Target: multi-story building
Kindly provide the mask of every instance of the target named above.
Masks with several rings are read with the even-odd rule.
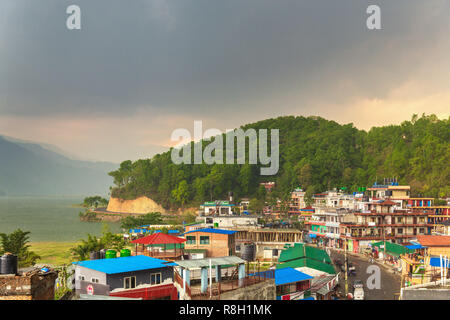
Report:
[[[306,207],[307,206],[305,202],[305,192],[304,190],[300,188],[296,188],[291,194],[290,213],[299,213],[301,209]]]
[[[369,203],[367,210],[352,213],[344,216],[340,224],[340,238],[346,241],[350,251],[358,252],[360,247],[364,247],[373,241],[387,240],[396,243],[402,243],[415,238],[419,235],[425,235],[430,234],[432,225],[429,224],[427,219],[428,213],[423,210],[411,210],[397,209],[398,203],[388,200],[382,200]]]
[[[316,238],[318,243],[327,246],[331,246],[333,247],[338,246],[338,240],[340,237],[340,223],[343,217],[350,212],[348,209],[342,208],[318,207],[315,211],[312,216],[310,220],[305,222],[305,225],[310,225],[309,237]]]
[[[343,189],[339,190],[335,189],[330,191],[327,191],[323,193],[314,194],[313,197],[314,202],[313,207],[321,207],[342,208],[346,208],[352,210],[356,209],[356,202],[355,195],[351,194],[346,194]]]

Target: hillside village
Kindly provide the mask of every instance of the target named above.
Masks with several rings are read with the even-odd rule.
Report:
[[[55,284],[69,288],[63,298],[87,300],[98,299],[189,300],[283,300],[408,299],[449,298],[450,288],[447,284],[450,252],[450,205],[447,198],[445,205],[435,205],[435,198],[411,197],[411,186],[399,184],[395,179],[384,179],[382,184],[375,182],[371,187],[360,187],[357,192],[349,193],[343,188],[315,194],[309,200],[301,186],[291,191],[287,206],[281,199],[275,204],[265,203],[259,212],[252,210],[249,199],[244,198],[236,202],[231,191],[227,200],[207,201],[200,205],[194,222],[180,225],[143,225],[124,231],[122,235],[129,247],[118,251],[107,249],[91,252],[89,260],[74,261],[63,277],[61,270],[36,266],[25,269],[17,269],[17,256],[3,255],[0,266],[0,299],[54,299]],[[372,290],[367,287],[369,265],[377,265],[382,273],[381,290]],[[260,183],[269,194],[275,186],[274,182]]]

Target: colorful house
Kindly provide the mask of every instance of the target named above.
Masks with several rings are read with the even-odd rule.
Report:
[[[216,257],[231,256],[235,255],[235,235],[236,231],[232,231],[228,230],[211,228],[205,228],[201,229],[193,230],[183,233],[186,240],[185,245],[185,250],[189,251],[193,249],[201,249],[205,250],[206,257]]]
[[[73,263],[75,270],[75,287],[77,295],[84,294],[122,297],[137,298],[141,298],[145,300],[162,299],[177,300],[177,291],[173,284],[173,266],[170,262],[142,255],[134,256],[116,258],[104,259],[81,261]]]

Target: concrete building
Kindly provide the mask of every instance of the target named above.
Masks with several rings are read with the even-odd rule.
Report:
[[[342,208],[321,207],[317,207],[310,220],[305,222],[305,226],[309,226],[309,236],[316,239],[316,242],[322,245],[333,247],[339,247],[338,242],[340,238],[340,223],[344,216],[350,213],[348,209]]]
[[[135,256],[82,261],[73,263],[75,270],[75,289],[77,295],[84,294],[113,296],[120,297],[141,298],[146,300],[159,299],[176,299],[176,291],[173,285],[173,265],[166,261],[142,255]]]
[[[256,228],[258,223],[258,216],[242,215],[233,215],[231,216],[215,216],[197,217],[196,220],[198,222],[205,228],[249,228],[253,227]]]
[[[235,207],[236,206],[228,201],[212,201],[210,202],[206,202],[200,205],[199,215],[201,216],[220,215],[232,215],[233,213],[233,207]]]
[[[194,249],[201,249],[205,250],[206,257],[216,257],[231,256],[235,254],[235,235],[236,231],[225,230],[221,229],[209,228],[200,229],[188,231],[183,234],[186,239],[185,246],[185,250],[188,251]]]
[[[387,240],[396,243],[403,243],[416,238],[417,236],[430,234],[431,228],[427,221],[428,212],[416,210],[398,210],[394,208],[398,205],[394,202],[389,200],[382,200],[375,202],[371,202],[367,210],[360,212],[355,212],[345,216],[340,224],[340,238],[347,241],[348,250],[355,252],[359,252],[359,247],[367,247],[370,242],[375,241]]]

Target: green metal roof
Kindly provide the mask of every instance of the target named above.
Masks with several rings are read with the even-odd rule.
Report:
[[[387,242],[379,241],[381,242],[372,243],[372,246],[377,247],[381,250],[384,250],[384,248],[380,248],[383,244],[384,242],[386,245],[386,253],[391,254],[389,255],[399,256],[402,254],[410,253],[414,253],[414,250],[410,249],[407,248],[401,245],[386,241]]]
[[[303,243],[295,243],[293,247],[287,248],[281,252],[280,257],[278,261],[281,262],[285,262],[296,259],[301,258],[308,258],[318,260],[327,263],[331,264],[332,262],[329,256],[326,251],[316,247],[306,245]]]
[[[278,261],[282,263],[277,265],[277,269],[289,267],[296,268],[307,267],[331,274],[335,274],[336,272],[329,256],[326,251],[319,248],[314,247],[306,245],[303,243],[295,243],[293,247],[287,248],[281,252],[280,257]]]

